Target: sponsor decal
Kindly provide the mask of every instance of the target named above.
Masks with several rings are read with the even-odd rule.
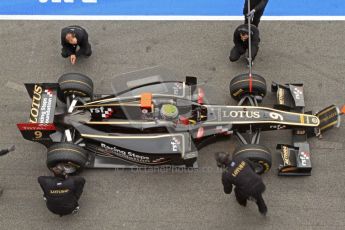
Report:
[[[41,3],[49,3],[47,2],[56,3],[74,3],[80,1],[82,3],[97,3],[97,0],[37,0]]]
[[[284,146],[282,146],[282,150],[281,154],[283,161],[284,166],[286,166],[291,165],[290,156],[290,155],[288,147]]]
[[[238,174],[245,168],[246,164],[243,160],[235,169],[233,173],[232,174],[233,177],[237,177]]]
[[[67,189],[57,189],[55,190],[51,190],[49,191],[51,195],[52,194],[64,194],[69,192],[71,190]]]
[[[310,159],[310,153],[306,152],[300,152],[299,157],[301,161],[302,166],[307,166]]]
[[[178,139],[177,137],[173,137],[170,143],[172,148],[172,151],[176,152],[180,149],[179,147],[181,143]]]
[[[306,131],[302,129],[298,130],[296,130],[295,135],[305,135],[306,133]]]
[[[50,123],[50,118],[53,101],[53,90],[51,89],[45,89],[44,91],[45,93],[42,97],[39,116],[38,123]]]
[[[221,111],[223,112],[222,115],[223,118],[255,118],[260,118],[260,112],[258,111],[237,111],[231,110],[233,111]]]
[[[270,129],[274,129],[279,130],[287,128],[286,127],[286,125],[282,125],[278,124],[280,125],[270,125]]]
[[[106,118],[106,119],[111,117],[114,112],[112,109],[113,108],[105,108],[102,106],[103,107],[95,108],[90,108],[90,112],[96,114],[100,114],[102,118]]]
[[[269,115],[269,117],[275,120],[278,120],[283,121],[284,120],[282,115],[279,114],[275,112],[270,112]]]
[[[301,100],[302,99],[303,91],[302,93],[302,88],[298,87],[294,87],[293,91],[293,95],[294,94],[296,99]]]
[[[121,150],[114,146],[109,146],[103,143],[101,143],[101,147],[107,152],[109,152],[113,155],[116,156],[132,161],[140,163],[150,163],[150,159],[149,157],[140,155],[136,153],[134,153],[130,151]]]
[[[337,111],[333,111],[335,112],[329,114],[325,117],[321,119],[320,120],[321,124],[322,123],[326,122],[338,116],[338,112]]]
[[[38,130],[39,131],[52,130],[56,130],[56,128],[54,124],[47,124],[29,123],[20,123],[16,126],[22,131],[34,131]]]
[[[31,108],[30,113],[30,123],[38,123],[47,124],[52,122],[51,119],[51,113],[52,107],[54,100],[54,91],[51,89],[45,89],[43,92],[43,88],[39,85],[35,85],[33,91],[33,95]]]
[[[233,92],[233,96],[235,96],[235,97],[239,95],[241,93],[245,91],[242,89],[240,89],[234,93]]]
[[[172,86],[173,92],[173,93],[175,96],[180,95],[180,92],[182,88],[183,90],[183,85],[180,83],[175,83],[173,87]]]
[[[38,85],[35,85],[33,95],[31,108],[30,113],[30,122],[33,123],[37,123],[38,121],[39,109],[42,95],[42,91],[43,91],[42,87]]]

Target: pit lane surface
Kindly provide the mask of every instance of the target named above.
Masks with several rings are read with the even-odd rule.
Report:
[[[278,154],[275,150],[276,143],[290,143],[289,132],[279,131],[262,134],[262,142],[272,150],[274,163],[271,171],[263,176],[268,190],[263,194],[269,209],[267,218],[261,217],[252,201],[244,208],[237,204],[233,195],[224,195],[220,181],[221,173],[216,167],[213,155],[216,151],[233,151],[235,140],[213,144],[201,150],[199,157],[199,171],[147,172],[104,170],[86,170],[82,174],[87,180],[84,193],[80,201],[81,209],[79,215],[60,218],[52,214],[46,209],[37,180],[37,176],[50,174],[45,166],[46,154],[44,146],[24,140],[16,127],[16,123],[27,121],[29,117],[30,100],[23,86],[23,82],[55,82],[60,75],[69,72],[80,72],[92,77],[95,83],[95,92],[112,92],[108,82],[117,74],[153,66],[160,65],[176,71],[182,80],[185,75],[194,75],[207,82],[206,94],[210,103],[223,104],[236,104],[229,96],[228,84],[233,76],[247,71],[244,61],[229,63],[228,56],[232,43],[232,32],[240,22],[128,22],[110,21],[106,22],[30,21],[0,21],[0,42],[1,128],[0,147],[4,148],[15,142],[17,148],[15,152],[0,158],[0,185],[5,189],[0,199],[0,229],[48,229],[52,228],[75,229],[231,229],[345,229],[345,218],[344,124],[338,129],[330,131],[322,140],[311,140],[313,170],[311,177],[285,178],[277,177]],[[315,111],[334,103],[341,106],[345,101],[344,32],[338,28],[343,28],[345,22],[273,22],[263,21],[260,26],[262,43],[254,66],[255,72],[264,76],[269,85],[272,81],[283,83],[292,82],[305,83],[305,94],[307,108]],[[75,67],[60,57],[60,28],[72,24],[78,24],[88,28],[94,54],[89,59],[79,60]],[[270,106],[274,103],[274,96],[270,93],[265,99],[263,105]]]

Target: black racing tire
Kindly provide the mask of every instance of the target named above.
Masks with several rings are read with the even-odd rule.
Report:
[[[60,90],[59,99],[64,102],[65,102],[67,97],[73,94],[76,96],[93,98],[93,82],[88,76],[78,73],[68,73],[63,75],[58,79],[59,87],[60,85]]]
[[[272,158],[270,150],[266,147],[261,145],[255,144],[248,144],[239,147],[234,151],[233,155],[233,159],[239,159],[244,160],[246,159],[251,161],[255,167],[255,172],[258,174],[262,174],[269,171],[272,165]]]
[[[88,153],[86,150],[79,146],[71,143],[56,143],[49,147],[47,151],[47,159],[46,164],[49,169],[55,166],[60,163],[66,163],[75,168],[77,173],[78,172],[82,171],[86,164],[88,160]]]
[[[247,73],[245,74],[241,74],[235,77],[231,80],[229,88],[230,88],[230,93],[231,97],[237,101],[240,101],[245,95],[261,96],[263,99],[267,92],[267,88],[265,79],[261,76],[257,74],[252,74],[252,90],[250,93],[250,81],[249,74]]]

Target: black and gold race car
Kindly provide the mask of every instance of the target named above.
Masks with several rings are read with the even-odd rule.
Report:
[[[220,138],[227,138],[231,135],[237,136],[241,144],[234,152],[235,157],[247,158],[253,161],[257,168],[257,173],[262,173],[270,169],[272,163],[270,150],[264,146],[259,144],[261,132],[271,130],[292,129],[293,145],[277,145],[281,149],[282,163],[278,172],[282,175],[310,175],[311,167],[309,143],[307,137],[320,136],[325,130],[339,125],[341,111],[335,106],[331,106],[313,115],[304,111],[304,103],[303,84],[272,84],[272,90],[277,96],[277,104],[272,108],[258,106],[267,92],[265,79],[258,75],[243,74],[233,78],[230,84],[230,94],[239,104],[234,106],[208,104],[205,100],[205,94],[195,77],[186,77],[185,81],[173,81],[165,79],[168,75],[153,69],[120,75],[111,84],[114,90],[114,94],[94,94],[92,79],[82,74],[76,73],[65,74],[59,78],[58,83],[41,83],[25,84],[32,101],[29,122],[17,124],[25,139],[43,144],[47,147],[47,166],[50,168],[59,163],[63,163],[67,171],[72,173],[77,172],[85,167],[94,168],[120,168],[172,166],[177,167],[197,167],[198,150],[204,145]]]

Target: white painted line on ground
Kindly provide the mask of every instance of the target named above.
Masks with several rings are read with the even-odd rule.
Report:
[[[135,16],[121,15],[97,16],[93,15],[84,15],[80,16],[74,15],[0,15],[0,20],[101,20],[128,21],[158,21],[162,20],[173,21],[242,21],[244,17],[242,16],[157,16],[139,15]],[[263,16],[261,20],[272,21],[345,21],[345,16]]]
[[[5,85],[5,87],[21,92],[25,92],[23,93],[27,92],[25,87],[24,86],[24,85],[16,83],[17,82],[8,81]]]

